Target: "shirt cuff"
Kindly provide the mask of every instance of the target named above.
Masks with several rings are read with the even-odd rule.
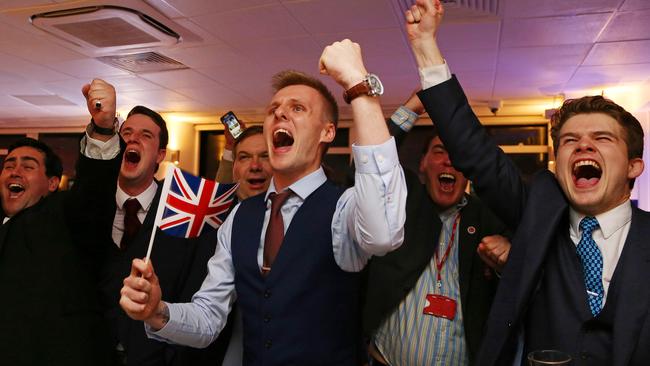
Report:
[[[234,158],[233,151],[226,149],[224,149],[222,156],[222,160],[233,162]]]
[[[442,83],[452,78],[448,65],[445,60],[445,63],[438,65],[431,66],[419,69],[420,76],[422,88],[424,90]]]
[[[367,145],[361,146],[354,144],[352,146],[352,151],[355,164],[356,172],[363,174],[382,174],[390,172],[399,162],[399,160],[394,137],[391,136],[387,141],[379,145]]]
[[[405,106],[400,106],[393,114],[390,119],[395,124],[401,128],[404,132],[409,132],[419,117],[417,114]]]
[[[94,139],[86,132],[80,143],[81,151],[85,156],[94,159],[105,160],[109,160],[117,156],[120,151],[119,134],[116,134],[106,141],[105,142],[100,140]]]
[[[175,333],[176,327],[176,323],[175,319],[178,319],[179,315],[178,311],[176,308],[176,304],[166,303],[169,311],[169,319],[167,323],[160,330],[154,331],[148,324],[144,323],[146,333],[148,337],[157,340],[162,341],[166,341],[172,337]]]

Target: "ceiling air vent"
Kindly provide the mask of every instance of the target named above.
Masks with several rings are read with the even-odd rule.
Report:
[[[183,69],[187,69],[189,67],[175,60],[160,54],[153,52],[146,52],[140,53],[126,55],[108,56],[99,57],[96,59],[107,64],[136,74]]]
[[[136,10],[118,6],[103,5],[101,6],[91,6],[46,12],[33,15],[29,18],[33,25],[84,50],[92,55],[100,55],[113,54],[120,51],[167,46],[173,45],[181,41],[181,36],[163,24],[148,15]]]

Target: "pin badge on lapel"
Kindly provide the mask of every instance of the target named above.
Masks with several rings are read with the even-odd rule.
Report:
[[[476,230],[477,229],[473,226],[468,226],[467,231],[470,235],[471,235],[475,234]]]

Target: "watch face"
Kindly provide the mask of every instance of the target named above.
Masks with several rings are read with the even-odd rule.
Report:
[[[379,96],[383,94],[384,90],[383,86],[381,82],[377,76],[373,74],[368,74],[367,79],[368,84],[370,89],[369,95],[374,96]]]

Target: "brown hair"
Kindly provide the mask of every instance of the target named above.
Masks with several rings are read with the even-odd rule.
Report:
[[[275,92],[292,85],[302,85],[310,87],[316,90],[325,99],[327,116],[336,127],[338,124],[338,106],[336,101],[329,89],[319,80],[313,77],[301,72],[293,70],[285,70],[275,74],[272,78],[272,86]]]
[[[600,96],[586,96],[578,99],[570,99],[565,101],[562,106],[551,118],[551,133],[554,149],[556,153],[559,145],[559,136],[560,130],[569,118],[579,114],[597,113],[601,113],[609,116],[616,120],[625,132],[624,138],[628,151],[628,159],[638,158],[642,158],[643,154],[643,145],[644,133],[640,123],[634,116],[619,105],[610,100]],[[631,179],[629,186],[632,188],[635,180]]]
[[[243,132],[240,134],[238,138],[234,140],[233,153],[236,154],[237,148],[238,145],[245,140],[250,137],[263,134],[263,127],[261,126],[255,125],[257,126],[252,126],[245,128]]]

